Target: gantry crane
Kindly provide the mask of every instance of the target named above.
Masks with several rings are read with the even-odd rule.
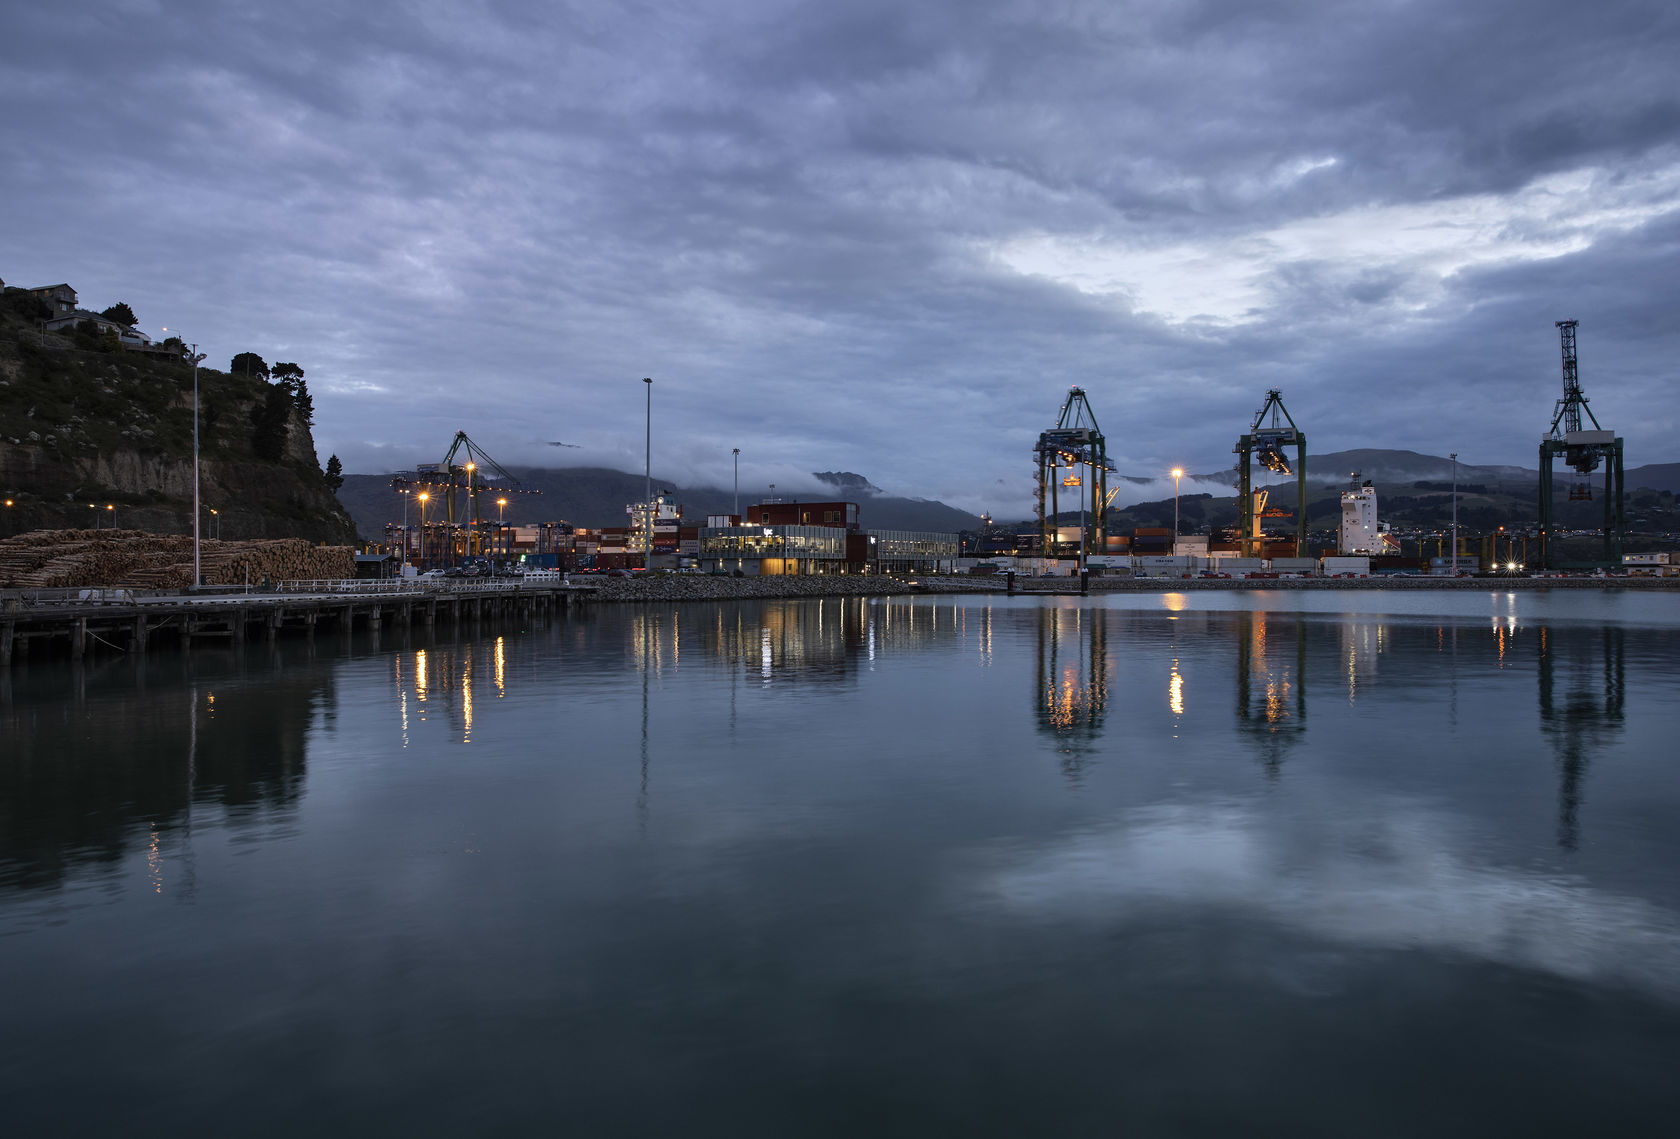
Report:
[[[1048,557],[1056,556],[1056,522],[1059,512],[1059,493],[1062,487],[1090,487],[1091,517],[1082,532],[1084,552],[1106,552],[1106,475],[1114,469],[1107,458],[1105,441],[1083,389],[1074,386],[1061,408],[1056,426],[1040,435],[1033,451],[1037,465],[1035,500],[1041,553]]]
[[[1620,563],[1625,517],[1623,474],[1623,440],[1610,430],[1602,429],[1591,409],[1579,383],[1576,349],[1576,320],[1555,321],[1560,332],[1564,396],[1557,401],[1549,434],[1541,440],[1539,450],[1539,504],[1540,556],[1542,568],[1554,568],[1552,539],[1554,506],[1552,480],[1554,459],[1560,454],[1580,478],[1571,485],[1570,501],[1590,501],[1592,494],[1590,476],[1602,461],[1606,462],[1603,540],[1603,560],[1608,566]],[[1593,427],[1583,430],[1582,413]]]
[[[514,494],[538,494],[542,492],[521,487],[518,479],[499,464],[463,431],[457,431],[442,463],[418,464],[412,476],[398,476],[392,480],[392,488],[401,492],[425,492],[444,512],[440,522],[450,536],[445,544],[453,548],[455,526],[466,525],[466,548],[462,552],[470,556],[485,553],[490,545],[486,531],[490,525],[484,519],[479,502],[480,495],[486,492],[499,496]],[[458,517],[459,495],[465,491],[465,512]],[[422,535],[423,552],[427,546]]]
[[[1266,510],[1264,492],[1257,503],[1252,481],[1252,459],[1257,456],[1269,471],[1284,475],[1295,474],[1297,479],[1296,528],[1296,556],[1302,556],[1305,545],[1306,499],[1306,439],[1285,408],[1278,389],[1269,389],[1265,403],[1255,416],[1249,432],[1240,437],[1234,451],[1239,457],[1239,535],[1240,555],[1244,557],[1264,556],[1263,537],[1257,518],[1282,516],[1282,511]],[[1296,450],[1296,462],[1292,468],[1285,451],[1292,444]]]

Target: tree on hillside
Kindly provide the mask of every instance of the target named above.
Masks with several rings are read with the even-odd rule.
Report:
[[[273,462],[279,462],[284,454],[289,431],[289,423],[293,410],[293,397],[286,386],[275,386],[268,389],[264,402],[252,413],[252,447],[258,457]]]
[[[270,375],[273,381],[288,388],[296,406],[307,424],[313,425],[313,404],[304,379],[304,370],[294,362],[277,362],[271,370]]]
[[[128,304],[124,302],[119,302],[102,311],[101,316],[114,321],[126,327],[132,328],[137,322],[137,318]]]
[[[336,453],[329,457],[325,471],[325,480],[328,487],[335,492],[341,488],[344,482],[342,471],[342,464]]]
[[[249,352],[243,352],[232,358],[229,369],[230,373],[251,376],[256,376],[266,379],[270,376],[270,370],[267,364],[259,355]]]

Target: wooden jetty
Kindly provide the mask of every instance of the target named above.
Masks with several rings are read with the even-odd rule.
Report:
[[[251,638],[275,639],[283,634],[313,636],[321,626],[342,633],[413,625],[468,624],[496,618],[536,619],[592,595],[597,585],[549,579],[535,581],[486,579],[482,581],[341,580],[292,582],[260,591],[209,589],[183,593],[119,589],[0,590],[0,669],[33,655],[67,655],[74,659],[101,652],[143,653],[162,643],[186,647],[204,638],[221,639],[240,644]]]

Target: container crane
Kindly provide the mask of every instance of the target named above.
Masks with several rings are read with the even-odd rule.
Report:
[[[1306,439],[1284,407],[1279,389],[1269,389],[1265,403],[1255,416],[1249,432],[1240,437],[1233,451],[1239,455],[1239,540],[1241,557],[1265,556],[1259,518],[1287,516],[1280,509],[1266,510],[1266,491],[1256,492],[1253,486],[1252,462],[1255,457],[1271,472],[1284,475],[1295,474],[1297,482],[1296,525],[1296,556],[1302,556],[1305,546],[1306,498]],[[1296,457],[1293,468],[1285,451],[1290,446],[1295,447]]]
[[[1625,489],[1623,483],[1623,440],[1599,424],[1579,383],[1576,349],[1576,320],[1555,321],[1560,333],[1564,395],[1556,403],[1550,430],[1539,444],[1539,501],[1540,556],[1542,568],[1553,568],[1554,501],[1552,480],[1554,460],[1560,455],[1579,478],[1571,484],[1570,501],[1591,501],[1591,474],[1602,462],[1606,462],[1603,540],[1603,562],[1611,566],[1620,562],[1625,520]],[[1592,427],[1583,430],[1583,414]]]
[[[472,556],[484,554],[490,545],[486,531],[491,524],[484,521],[479,500],[481,494],[488,492],[494,495],[539,494],[537,490],[523,488],[518,480],[463,431],[457,431],[442,462],[418,464],[413,476],[397,476],[390,485],[397,491],[424,491],[441,503],[444,514],[442,521],[451,536],[456,525],[467,525],[465,555]],[[458,518],[459,495],[465,491],[465,513]],[[452,548],[455,543],[452,535],[448,541]],[[423,552],[427,544],[422,534]]]
[[[1104,553],[1106,549],[1106,475],[1114,469],[1107,458],[1105,440],[1083,389],[1074,386],[1061,408],[1056,427],[1041,433],[1034,449],[1036,463],[1035,502],[1042,555],[1054,557],[1061,487],[1084,487],[1087,483],[1079,471],[1089,468],[1092,517],[1082,532],[1084,552]]]

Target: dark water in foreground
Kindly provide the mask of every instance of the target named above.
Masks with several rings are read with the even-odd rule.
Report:
[[[792,602],[602,609],[546,628],[373,647],[368,641],[19,669],[0,684],[0,1107],[8,1134],[148,1134],[1419,1135],[1672,1134],[1680,1127],[1680,596],[1349,593]]]

